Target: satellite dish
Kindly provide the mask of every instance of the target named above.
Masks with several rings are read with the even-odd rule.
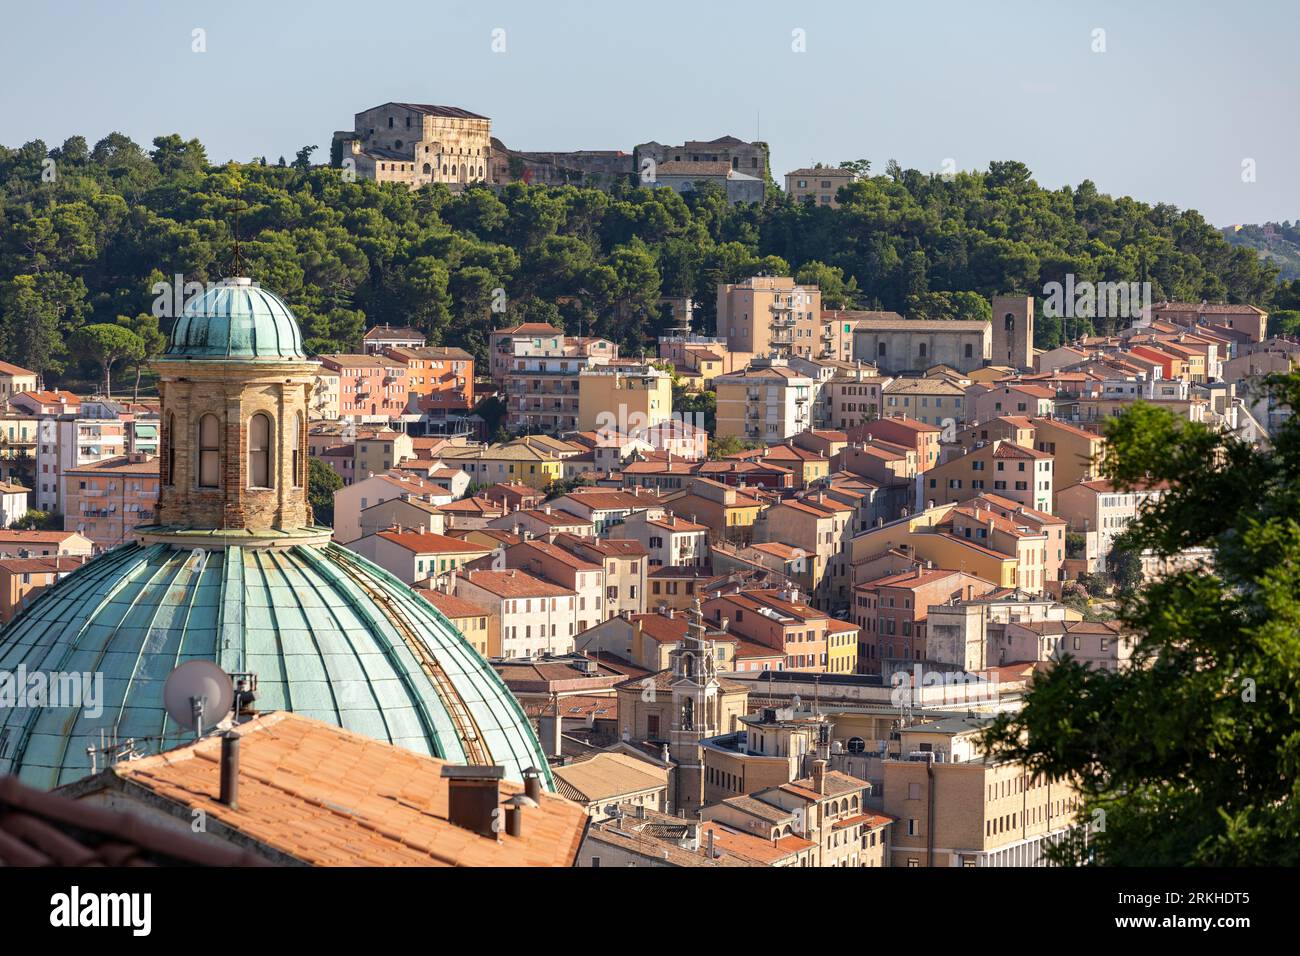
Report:
[[[216,725],[230,712],[234,699],[234,688],[230,677],[217,663],[206,660],[192,660],[179,665],[167,678],[163,691],[164,705],[168,715],[180,725],[202,736],[203,725]]]

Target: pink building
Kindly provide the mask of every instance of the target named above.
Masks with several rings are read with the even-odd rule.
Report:
[[[408,408],[409,390],[409,370],[406,363],[381,355],[335,354],[318,356],[323,368],[339,374],[340,417],[366,421],[388,420],[405,414]]]

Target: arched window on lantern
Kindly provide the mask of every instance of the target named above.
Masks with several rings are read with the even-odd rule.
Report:
[[[301,452],[304,439],[304,427],[302,413],[298,411],[295,415],[294,444],[292,450],[292,470],[294,487],[302,487],[305,483],[305,477],[303,473],[302,456]]]
[[[217,488],[220,482],[220,423],[217,415],[207,414],[202,416],[199,423],[198,460],[198,486]]]
[[[249,466],[248,482],[251,487],[270,488],[274,480],[271,447],[272,426],[270,417],[264,413],[257,413],[250,418],[248,443],[249,449]]]

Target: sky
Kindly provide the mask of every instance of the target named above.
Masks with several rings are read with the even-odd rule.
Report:
[[[292,157],[306,143],[320,146],[314,160],[326,162],[332,131],[351,128],[353,113],[391,100],[456,105],[490,117],[494,136],[523,150],[624,149],[652,140],[668,144],[727,135],[770,142],[774,177],[801,166],[865,158],[881,173],[890,159],[924,171],[983,168],[992,160],[1022,160],[1049,189],[1091,179],[1102,192],[1197,209],[1214,225],[1300,219],[1300,58],[1295,55],[1300,8],[1293,0],[1072,0],[910,0],[745,0],[540,0],[495,2],[283,0],[60,0],[6,4],[0,34],[0,143],[13,147],[37,138],[52,146],[77,133],[92,143],[115,129],[146,145],[157,135],[175,132],[202,140],[211,160]]]

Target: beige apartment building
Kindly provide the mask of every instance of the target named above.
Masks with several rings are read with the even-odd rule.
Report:
[[[10,397],[17,394],[36,390],[38,377],[35,372],[0,360],[0,409],[6,408]]]
[[[636,439],[644,437],[644,431],[672,419],[672,375],[655,366],[618,363],[585,368],[578,375],[578,428],[583,431],[594,430],[624,434]]]
[[[811,428],[814,383],[812,378],[793,371],[782,359],[756,360],[745,372],[715,377],[717,436],[759,440],[771,443],[783,441]]]
[[[1071,532],[1095,532],[1098,536],[1098,550],[1103,557],[1110,554],[1116,538],[1127,529],[1149,503],[1159,499],[1163,494],[1166,486],[1153,484],[1122,491],[1105,479],[1082,481],[1063,489],[1057,494],[1054,511],[1068,522]]]
[[[765,356],[775,354],[787,357],[796,355],[810,358],[820,353],[819,343],[822,323],[821,292],[816,286],[801,286],[790,276],[753,276],[740,283],[719,285],[717,295],[716,326],[718,338],[725,339],[727,350]]]
[[[956,383],[940,378],[895,378],[883,387],[883,417],[904,416],[926,424],[955,426],[963,421],[966,413],[965,389]]]
[[[340,387],[341,377],[339,372],[321,367],[314,375],[311,395],[308,405],[309,419],[315,421],[337,421],[341,416],[341,408]]]
[[[156,511],[159,493],[159,459],[139,452],[65,471],[65,529],[83,534],[94,542],[97,550],[107,550],[132,540],[135,526],[157,524]]]
[[[796,203],[810,202],[832,208],[839,208],[837,194],[839,189],[857,180],[858,174],[851,170],[832,167],[817,166],[810,168],[800,168],[785,174],[785,192]]]
[[[985,492],[991,492],[1038,511],[1052,512],[1054,506],[1053,491],[1053,456],[1047,453],[1023,447],[999,438],[925,472],[922,477],[921,497],[924,502],[938,505],[960,502]]]
[[[974,738],[983,728],[987,719],[955,716],[900,729],[900,753],[884,760],[883,810],[896,819],[890,849],[892,866],[929,867],[1043,866],[1046,846],[1064,836],[1075,826],[1079,796],[1068,784],[1032,777],[1022,765],[990,761],[978,751]]]

